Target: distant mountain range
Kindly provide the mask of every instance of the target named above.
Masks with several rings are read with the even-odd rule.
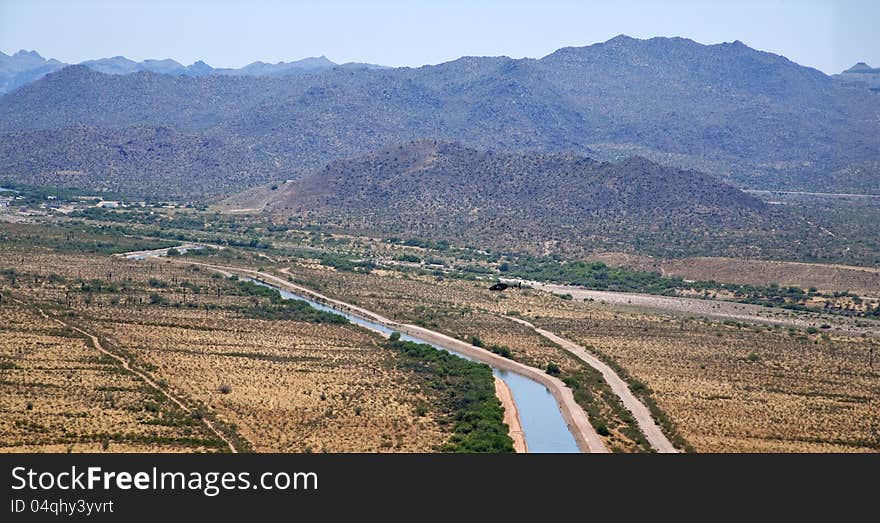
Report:
[[[331,67],[318,58],[309,74],[262,74],[264,67],[252,64],[253,75],[196,74],[200,64],[189,65],[190,74],[169,74],[141,71],[130,74],[104,74],[84,65],[65,67],[0,97],[0,134],[0,142],[17,141],[0,153],[0,178],[45,177],[88,156],[81,176],[69,182],[103,188],[107,171],[119,173],[114,182],[133,191],[154,190],[149,172],[174,172],[179,155],[159,155],[149,169],[135,168],[126,180],[123,160],[93,153],[96,144],[75,138],[86,128],[120,150],[127,150],[129,135],[141,136],[142,128],[170,129],[165,144],[177,152],[211,142],[212,147],[198,147],[199,162],[186,163],[188,176],[225,182],[199,184],[200,188],[244,189],[261,181],[297,178],[339,159],[355,157],[388,145],[426,138],[458,142],[482,151],[569,152],[605,161],[618,161],[638,155],[663,165],[704,172],[739,187],[837,192],[865,192],[879,186],[880,136],[880,95],[859,83],[840,81],[777,55],[755,50],[739,42],[705,46],[684,38],[637,39],[621,36],[591,46],[563,48],[540,59],[513,59],[505,57],[465,57],[444,64],[414,68],[378,69],[372,66]],[[37,130],[47,139],[66,146],[43,151],[23,143]],[[150,66],[181,71],[170,62],[149,62]],[[240,176],[244,164],[251,175]]]
[[[21,50],[10,56],[0,52],[0,94],[6,93],[40,78],[67,65],[54,59],[47,60],[34,51]]]
[[[873,68],[863,62],[859,62],[850,68],[833,77],[843,82],[861,83],[874,90],[880,90],[880,68]]]
[[[380,65],[356,63],[337,64],[324,57],[312,57],[290,62],[266,63],[258,61],[238,69],[230,68],[214,68],[200,60],[187,67],[171,59],[136,62],[122,56],[91,60],[80,63],[100,73],[122,75],[145,71],[159,74],[191,76],[195,77],[213,75],[244,76],[261,76],[284,75],[318,71],[338,67],[349,69],[375,69],[384,67]],[[53,59],[44,59],[38,52],[21,50],[10,56],[0,52],[0,94],[8,92],[69,65]]]

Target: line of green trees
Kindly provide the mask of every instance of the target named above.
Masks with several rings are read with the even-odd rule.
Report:
[[[503,422],[504,410],[495,393],[494,378],[490,367],[484,364],[470,361],[428,345],[400,340],[400,333],[394,333],[385,345],[397,353],[397,360],[400,367],[415,374],[429,392],[429,397],[434,398],[436,410],[441,413],[440,423],[452,425],[452,436],[441,449],[446,452],[473,453],[513,453],[513,442],[509,435],[509,427]]]
[[[348,319],[341,315],[317,309],[304,300],[290,299],[283,298],[278,290],[270,287],[256,284],[250,281],[238,280],[235,288],[242,294],[266,299],[268,301],[261,301],[251,306],[241,307],[241,311],[251,317],[274,320],[289,320],[330,324],[345,324],[349,323]]]

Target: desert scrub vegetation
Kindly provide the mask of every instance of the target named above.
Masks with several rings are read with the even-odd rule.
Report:
[[[56,253],[39,250],[20,257],[16,244],[3,244],[1,250],[16,270],[16,287],[0,277],[1,304],[14,309],[11,294],[38,304],[48,311],[99,336],[105,344],[183,400],[204,418],[212,419],[239,447],[261,452],[429,452],[449,437],[448,429],[439,425],[432,410],[418,411],[429,402],[412,375],[395,366],[393,353],[380,345],[379,337],[338,320],[336,315],[309,322],[315,310],[291,308],[284,319],[265,319],[246,312],[256,304],[281,309],[285,302],[243,291],[238,281],[213,277],[214,272],[160,259],[128,260],[119,257]],[[143,419],[144,435],[120,422],[117,437],[109,439],[108,451],[224,449],[200,432],[201,421],[184,414],[166,415],[168,404],[148,395],[136,407]],[[65,369],[62,375],[28,384],[30,377],[14,384],[4,398],[14,398],[20,391],[72,386],[80,379],[78,368]],[[94,429],[84,414],[77,423],[91,431],[87,443],[75,443],[75,450],[100,449],[116,426],[111,420]],[[71,438],[64,438],[62,445],[32,438],[16,440],[15,450],[38,449],[64,452]],[[121,406],[131,386],[110,381],[96,384],[102,397],[109,395]],[[102,373],[119,380],[126,375],[120,368],[93,355],[87,364],[100,366]],[[20,375],[21,360],[1,357],[3,382]],[[45,405],[32,394],[15,408],[23,414],[40,412]],[[118,286],[114,293],[107,284],[92,285],[93,278]],[[54,352],[46,356],[64,361],[64,352]],[[160,296],[159,303],[150,304],[151,294]],[[85,282],[90,291],[83,293],[79,281]],[[192,429],[192,435],[174,432]]]
[[[508,323],[499,323],[490,317],[513,311],[535,324],[587,347],[624,371],[629,382],[673,442],[698,452],[732,452],[877,451],[880,433],[875,413],[880,407],[875,392],[879,386],[880,346],[877,330],[865,327],[865,335],[836,332],[823,327],[831,318],[809,317],[819,330],[814,334],[796,326],[791,333],[783,326],[745,321],[725,322],[689,314],[575,300],[569,301],[532,289],[508,289],[503,299],[488,289],[488,283],[378,270],[371,275],[323,271],[312,266],[293,264],[290,272],[301,281],[320,282],[324,293],[347,301],[354,298],[364,307],[401,321],[414,322],[427,317],[432,327],[469,342],[475,333],[484,345],[508,345],[515,360],[543,369],[551,362],[568,371],[558,349]],[[626,423],[603,421],[616,441],[605,443],[612,447],[637,449],[621,430]],[[613,407],[607,406],[604,420],[613,419]],[[793,312],[776,309],[783,319]],[[753,351],[758,361],[748,361]]]
[[[880,384],[880,376],[870,365],[871,348],[880,345],[869,337],[808,335],[804,330],[793,336],[784,329],[753,329],[748,326],[732,326],[701,319],[667,318],[634,313],[609,312],[602,309],[584,312],[580,318],[557,317],[547,312],[534,322],[590,348],[624,377],[674,443],[699,452],[875,452],[880,449],[880,433],[875,414],[880,407],[875,392]]]
[[[525,290],[508,293],[508,299],[486,307],[498,311],[516,310],[533,323],[590,348],[626,378],[673,442],[686,442],[696,451],[738,452],[867,451],[876,450],[880,437],[872,410],[880,409],[874,392],[880,384],[880,377],[870,364],[872,348],[880,346],[880,331],[866,326],[860,334],[849,334],[820,327],[812,334],[805,327],[788,329],[778,325],[716,319],[678,313],[576,300],[567,303],[547,293]],[[809,320],[822,324],[814,314]]]
[[[153,375],[165,379],[169,385],[205,407],[204,412],[234,426],[257,452],[304,452],[308,450],[329,452],[427,451],[445,438],[432,416],[417,416],[416,406],[426,401],[412,377],[394,367],[390,352],[378,346],[375,336],[348,325],[311,323],[287,320],[256,320],[218,309],[206,317],[200,311],[180,308],[163,308],[155,312],[146,325],[125,319],[123,311],[92,319],[92,325],[103,332],[117,346],[136,356],[143,366],[151,366]]]
[[[189,420],[184,412],[134,375],[123,370],[115,360],[105,357],[76,333],[40,316],[34,308],[6,300],[0,306],[0,361],[7,364],[0,369],[0,452],[194,452],[215,452],[224,450],[224,444],[202,426]]]
[[[634,292],[674,296],[688,296],[731,301],[796,311],[822,312],[850,316],[880,318],[880,301],[868,301],[849,291],[823,292],[814,287],[781,286],[772,282],[765,285],[737,283],[723,283],[712,280],[696,281],[662,275],[658,272],[642,271],[621,267],[611,267],[600,261],[567,261],[560,258],[537,258],[519,255],[515,260],[501,264],[504,270],[499,270],[500,275],[539,281],[581,286],[587,289],[623,292]],[[572,299],[571,294],[559,294],[562,299]]]
[[[615,360],[592,346],[586,346],[585,348],[611,367],[619,377],[625,381],[632,392],[649,410],[653,418],[673,445],[678,449],[685,452],[695,452],[694,447],[686,440],[668,414],[657,404],[652,391],[646,384],[633,377],[627,370]]]
[[[0,231],[0,244],[11,245],[26,248],[26,253],[36,250],[70,254],[111,254],[132,251],[171,247],[177,244],[175,241],[143,237],[137,234],[131,235],[121,234],[119,230],[97,225],[72,222],[61,225],[48,223],[32,224],[18,223],[12,224],[4,223]]]
[[[446,452],[473,453],[513,453],[513,442],[509,435],[509,427],[503,422],[504,410],[495,394],[494,378],[490,366],[470,361],[435,348],[430,345],[400,340],[399,333],[395,333],[384,345],[398,353],[397,365],[417,375],[421,385],[430,391],[429,397],[434,401],[435,409],[442,413],[437,421],[442,425],[451,425],[452,437],[440,448]]]

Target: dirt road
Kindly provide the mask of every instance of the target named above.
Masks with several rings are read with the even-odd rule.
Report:
[[[621,400],[624,405],[632,414],[642,432],[650,444],[659,453],[677,453],[678,451],[668,439],[654,420],[648,408],[636,398],[624,380],[617,375],[612,368],[590,353],[583,347],[561,337],[551,332],[537,327],[525,320],[508,316],[503,317],[532,329],[544,337],[558,344],[581,360],[600,372],[612,390]]]

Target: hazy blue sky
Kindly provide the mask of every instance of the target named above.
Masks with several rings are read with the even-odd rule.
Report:
[[[755,48],[782,54],[797,62],[833,74],[861,60],[880,68],[880,0],[837,0],[595,1],[416,1],[300,1],[261,0],[246,2],[191,0],[0,0],[0,49],[8,54],[23,48],[70,63],[122,54],[137,61],[147,58],[172,58],[187,65],[200,58],[213,66],[239,67],[255,60],[272,62],[324,55],[337,62],[356,61],[413,66],[443,62],[465,55],[505,55],[513,57],[541,57],[560,47],[592,44],[623,33],[636,37],[685,36],[705,44],[739,40]]]

